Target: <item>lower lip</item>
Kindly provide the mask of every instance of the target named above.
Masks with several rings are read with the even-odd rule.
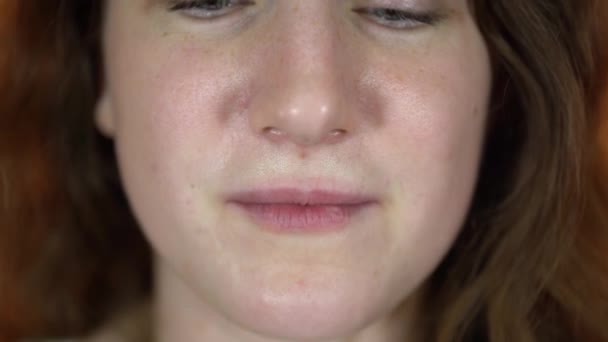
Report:
[[[294,204],[263,204],[235,203],[247,213],[250,218],[260,226],[265,229],[276,232],[322,232],[339,230],[347,226],[351,221],[354,216],[371,204],[365,203],[353,205],[308,205],[306,206]]]

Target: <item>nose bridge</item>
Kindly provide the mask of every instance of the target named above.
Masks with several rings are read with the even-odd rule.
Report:
[[[336,23],[332,21],[331,14],[326,10],[312,8],[308,10],[300,10],[301,16],[297,17],[291,22],[286,18],[285,30],[280,30],[281,37],[279,41],[284,48],[282,51],[282,58],[285,75],[290,75],[294,73],[296,77],[309,76],[317,75],[317,78],[324,76],[328,77],[336,74],[336,63],[339,41],[339,32]]]
[[[271,60],[267,61],[268,71],[262,75],[265,91],[258,95],[259,107],[254,111],[255,129],[261,132],[272,132],[273,139],[287,139],[299,145],[310,145],[324,142],[329,138],[348,132],[352,129],[345,103],[344,74],[339,65],[341,54],[338,29],[331,19],[330,14],[317,9],[307,9],[299,8],[299,15],[285,16],[274,25],[274,38],[271,44]]]
[[[281,61],[279,65],[279,82],[284,90],[284,104],[292,111],[308,111],[309,115],[318,114],[319,110],[323,108],[327,111],[333,108],[340,98],[340,80],[341,71],[338,64],[339,57],[338,34],[336,26],[332,21],[327,6],[315,7],[312,0],[309,6],[301,5],[299,10],[300,16],[291,22],[287,22],[284,30],[280,30],[281,36],[277,50],[281,57]]]

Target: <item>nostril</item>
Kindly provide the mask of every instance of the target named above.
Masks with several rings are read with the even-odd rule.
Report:
[[[328,138],[329,142],[335,142],[343,138],[347,133],[348,132],[344,129],[335,129],[330,132],[329,131]]]
[[[347,130],[343,129],[334,129],[329,132],[327,132],[324,139],[320,136],[318,140],[317,138],[306,136],[299,136],[298,138],[293,141],[299,144],[308,145],[313,144],[319,142],[325,142],[327,143],[336,142],[342,139],[348,132]],[[284,131],[278,128],[270,126],[266,126],[262,131],[265,136],[271,140],[276,142],[280,142],[288,138],[288,134]],[[293,139],[294,137],[289,138]]]
[[[264,131],[265,134],[277,135],[281,135],[284,133],[278,129],[274,127],[265,127],[263,131]]]
[[[346,130],[342,129],[334,129],[328,134],[332,137],[335,137],[340,136],[346,134]]]
[[[276,142],[281,142],[286,139],[286,133],[280,129],[279,129],[275,127],[268,126],[263,129],[262,134],[268,138],[270,140]]]

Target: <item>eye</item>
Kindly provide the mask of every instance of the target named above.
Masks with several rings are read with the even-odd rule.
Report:
[[[353,9],[353,11],[380,25],[393,29],[397,29],[401,30],[418,28],[423,25],[435,25],[441,18],[439,14],[431,12],[428,13],[424,12],[420,13],[396,9],[390,8],[370,8],[366,7]]]
[[[249,0],[171,0],[169,6],[169,10],[182,12],[191,17],[203,19],[209,19],[209,20],[225,16],[243,7],[252,5],[256,2]]]

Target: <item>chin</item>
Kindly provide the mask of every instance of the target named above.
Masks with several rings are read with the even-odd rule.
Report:
[[[258,286],[238,289],[238,294],[231,296],[233,302],[228,306],[234,309],[228,313],[231,318],[246,329],[260,335],[280,340],[299,341],[321,341],[345,338],[363,329],[391,308],[388,300],[381,298],[381,294],[371,278],[367,280],[367,285],[359,279],[356,285],[346,279],[334,278],[327,282],[319,278],[314,280],[298,280],[291,282],[285,281],[286,287],[276,283],[271,286]]]

